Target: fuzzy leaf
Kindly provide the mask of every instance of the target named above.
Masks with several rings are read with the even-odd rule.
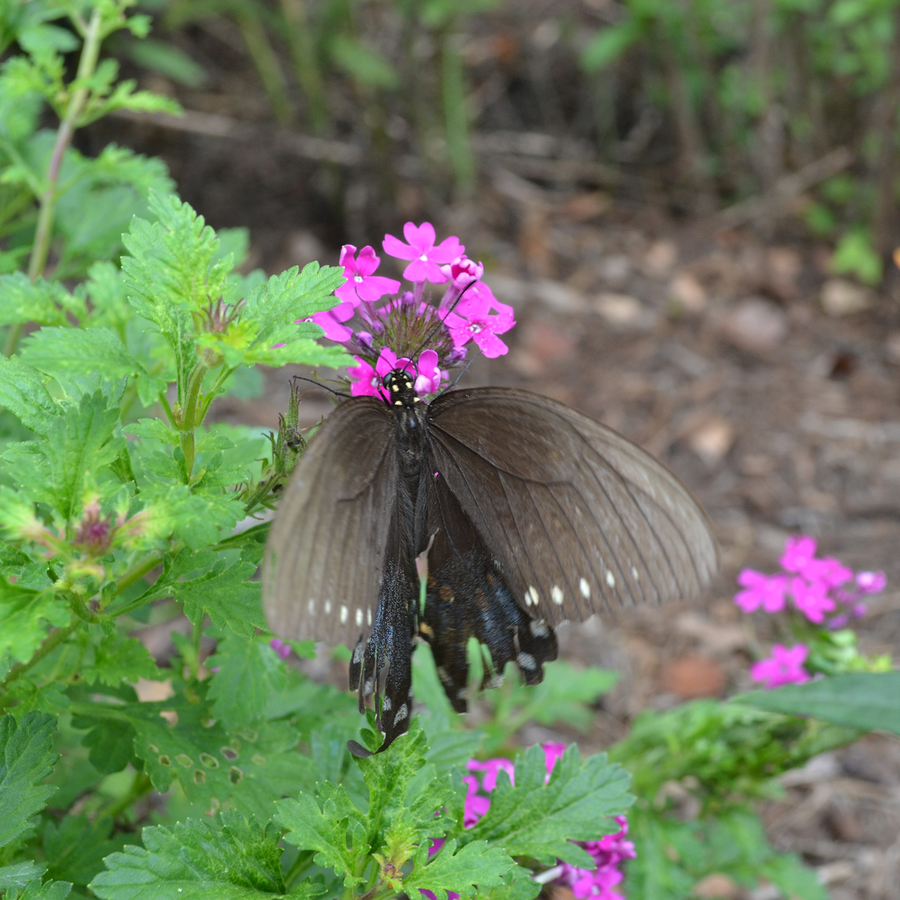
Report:
[[[56,721],[51,716],[37,712],[29,712],[19,722],[9,713],[0,720],[0,847],[6,846],[32,828],[31,817],[41,810],[57,788],[40,783],[50,773],[58,755],[51,750],[51,734]]]
[[[485,841],[474,841],[457,850],[457,842],[452,840],[446,843],[438,854],[428,861],[428,844],[423,844],[418,850],[415,867],[410,875],[403,882],[403,889],[407,893],[417,889],[426,889],[432,891],[438,900],[446,900],[448,891],[453,891],[465,898],[480,895],[484,889],[498,886],[504,882],[504,878],[518,866],[502,849],[488,846]]]
[[[48,873],[51,879],[69,881],[79,885],[87,885],[94,876],[103,869],[103,857],[123,847],[123,838],[110,839],[113,827],[112,819],[102,817],[92,824],[85,816],[67,816],[59,822],[48,820],[43,833],[43,852],[48,865]]]
[[[72,295],[67,292],[62,284],[47,281],[41,278],[32,283],[24,272],[17,272],[0,276],[0,294],[3,298],[3,302],[0,306],[0,325],[8,325],[33,322],[44,325],[68,325],[67,310],[85,313],[83,301],[79,304]]]
[[[286,684],[285,663],[270,646],[266,638],[260,637],[248,640],[229,635],[219,642],[214,656],[207,660],[206,665],[212,669],[218,669],[211,678],[208,697],[213,700],[213,711],[217,720],[221,720],[228,731],[248,726],[257,722],[265,716],[267,700],[271,695],[280,693]]]
[[[56,597],[52,592],[31,590],[18,584],[10,584],[0,576],[0,656],[8,653],[19,662],[27,662],[41,644],[51,626],[64,626],[68,624],[71,614],[67,605]]]
[[[25,888],[29,883],[40,878],[47,869],[31,860],[0,867],[0,890],[20,890]]]
[[[139,374],[146,374],[142,366],[131,354],[116,334],[112,330],[102,327],[76,329],[69,327],[44,327],[25,338],[20,356],[21,360],[41,371],[52,375],[68,372],[95,372],[108,379],[115,380]]]
[[[0,356],[0,406],[4,407],[18,417],[27,428],[42,436],[46,436],[60,414],[60,408],[50,395],[44,384],[44,378],[34,369],[21,363],[17,360]]]
[[[95,895],[106,900],[254,900],[265,897],[278,898],[287,896],[280,865],[279,832],[272,824],[262,829],[254,819],[247,820],[239,813],[224,813],[222,817],[222,827],[219,831],[211,823],[191,819],[173,826],[146,827],[142,833],[144,847],[130,846],[106,858],[107,871],[98,874],[90,886]],[[291,898],[312,897],[314,892],[291,892]]]
[[[274,821],[287,831],[283,840],[303,850],[316,851],[316,864],[333,868],[344,880],[345,890],[363,882],[362,878],[352,874],[356,867],[357,860],[370,851],[362,813],[350,800],[342,786],[326,783],[319,787],[318,802],[308,794],[302,792],[296,800],[290,799],[277,802]]]
[[[592,866],[588,854],[573,844],[573,840],[590,841],[617,830],[618,826],[611,817],[620,814],[634,800],[626,791],[631,776],[617,764],[609,764],[605,754],[597,754],[581,762],[577,746],[572,745],[556,763],[549,782],[545,785],[546,769],[545,756],[542,747],[535,745],[517,758],[515,769],[515,786],[511,785],[506,774],[501,772],[491,796],[491,808],[469,833],[474,838],[500,843],[511,856],[531,856],[548,865],[558,858],[579,866]]]

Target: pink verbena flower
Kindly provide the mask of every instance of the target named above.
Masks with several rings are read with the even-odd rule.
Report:
[[[497,300],[486,284],[478,283],[465,293],[453,311],[445,314],[444,323],[448,328],[456,346],[460,348],[472,339],[487,358],[495,358],[508,352],[508,346],[496,336],[507,332],[516,324],[512,307]],[[499,312],[493,314],[489,313],[492,308]]]
[[[793,647],[789,648],[781,644],[774,644],[772,650],[772,657],[765,659],[759,660],[750,667],[750,677],[755,681],[762,682],[764,687],[768,689],[791,683],[805,683],[810,677],[803,667],[809,652],[807,646],[803,644],[798,644]]]
[[[799,536],[792,536],[787,539],[784,552],[780,559],[780,563],[785,571],[799,573],[804,569],[815,556],[817,545],[816,541],[812,536],[801,535]]]
[[[352,330],[343,324],[354,316],[356,303],[347,299],[330,310],[319,312],[299,321],[311,321],[321,326],[325,332],[324,337],[337,342],[343,342],[349,339],[352,334]]]
[[[277,638],[270,639],[270,646],[283,660],[287,660],[291,656],[292,650],[289,644]]]
[[[438,355],[436,351],[429,349],[423,351],[420,355],[416,366],[417,374],[414,386],[417,394],[425,395],[437,392],[441,386],[442,380],[446,380],[447,374],[438,367]]]
[[[863,571],[858,573],[856,577],[856,584],[858,589],[863,593],[878,593],[882,591],[886,585],[886,577],[884,571],[874,572]]]
[[[352,303],[354,307],[362,302],[373,303],[385,295],[398,293],[401,285],[400,281],[386,277],[373,275],[380,263],[380,259],[370,245],[359,250],[358,258],[353,258],[357,248],[353,245],[347,244],[341,248],[340,263],[348,280],[333,293],[342,300]]]
[[[811,621],[818,624],[824,621],[825,613],[834,611],[836,603],[828,594],[828,585],[825,581],[808,582],[803,578],[798,576],[791,579],[790,589],[793,599],[794,606]]]
[[[761,607],[768,613],[778,612],[785,607],[785,596],[788,586],[788,581],[786,577],[781,575],[767,575],[752,569],[744,569],[739,574],[737,580],[744,589],[735,595],[734,600],[746,613],[750,613]]]
[[[582,898],[596,897],[602,900],[624,900],[621,895],[611,889],[623,880],[624,874],[617,868],[622,862],[637,857],[633,842],[626,840],[628,829],[626,817],[619,816],[614,819],[621,826],[619,831],[612,835],[605,836],[599,840],[580,844],[594,859],[596,866],[592,869],[586,869],[563,863],[556,883],[570,887],[575,897]]]
[[[839,560],[833,557],[828,557],[821,559],[810,559],[800,571],[803,577],[812,583],[822,583],[828,588],[840,586],[853,579],[854,573]]]
[[[439,266],[451,263],[464,254],[464,247],[455,236],[450,236],[435,247],[436,232],[430,222],[424,222],[420,227],[409,221],[402,228],[407,244],[392,235],[385,235],[383,246],[385,253],[396,258],[413,261],[404,270],[403,277],[418,284],[428,281],[434,284],[444,284],[448,279]]]

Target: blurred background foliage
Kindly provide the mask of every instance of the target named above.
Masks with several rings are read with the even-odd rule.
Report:
[[[338,239],[366,243],[373,231],[407,217],[433,215],[437,206],[474,197],[488,178],[515,192],[518,177],[554,187],[588,187],[634,203],[663,201],[675,214],[723,215],[723,224],[767,224],[784,215],[800,219],[812,234],[836,246],[834,268],[875,284],[897,239],[897,113],[900,106],[900,2],[893,0],[469,0],[148,0],[138,7],[154,19],[149,41],[122,35],[109,48],[156,89],[176,96],[187,111],[180,130],[280,148],[302,161]]]

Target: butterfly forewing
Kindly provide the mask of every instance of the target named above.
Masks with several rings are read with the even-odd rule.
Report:
[[[394,418],[387,405],[373,398],[354,398],[340,405],[325,421],[313,437],[279,503],[279,513],[270,531],[263,571],[264,599],[267,618],[275,633],[293,639],[315,639],[354,647],[361,635],[369,634],[377,604],[397,487],[397,461],[394,443]]]
[[[594,613],[637,603],[656,602],[699,592],[717,568],[717,548],[706,516],[689,493],[665,467],[617,433],[551,399],[510,389],[477,389],[446,393],[429,406],[430,431],[437,469],[501,565],[511,589],[532,617],[545,617],[551,622],[584,619]]]

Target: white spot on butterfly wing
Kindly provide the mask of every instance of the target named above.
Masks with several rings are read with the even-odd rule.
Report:
[[[316,604],[315,600],[311,598],[308,602],[308,613],[310,616],[314,616]]]
[[[551,590],[551,597],[554,603],[558,605],[563,605],[564,600],[564,596],[560,586],[554,585]]]
[[[367,609],[366,614],[367,624],[370,625],[372,624],[372,618],[371,609]]]
[[[340,624],[346,624],[348,617],[348,610],[347,606],[342,604],[340,608]]]
[[[612,572],[608,570],[605,577],[606,581],[610,588],[615,588],[616,582],[615,577]]]
[[[517,663],[521,669],[535,670],[537,666],[535,659],[531,654],[524,652],[520,652],[517,656]]]
[[[590,585],[585,578],[581,577],[579,584],[579,589],[582,596],[585,600],[589,600],[591,595],[591,590]]]
[[[549,630],[544,619],[533,620],[528,624],[532,635],[537,638],[546,638],[549,634]]]
[[[363,612],[361,608],[357,608],[355,616],[355,619],[357,627],[361,627],[363,622]]]
[[[526,605],[538,605],[539,597],[537,590],[534,586],[529,586],[525,593],[525,599]]]
[[[394,726],[400,721],[406,718],[408,714],[408,708],[406,703],[403,703],[397,712],[394,718]]]
[[[639,581],[639,573],[636,567],[632,566],[631,568],[631,572],[633,577],[635,581]]]
[[[331,614],[332,604],[330,600],[326,600],[324,607],[324,611],[326,616]]]
[[[390,711],[391,707],[391,698],[386,696],[383,701],[382,708],[383,713]]]

